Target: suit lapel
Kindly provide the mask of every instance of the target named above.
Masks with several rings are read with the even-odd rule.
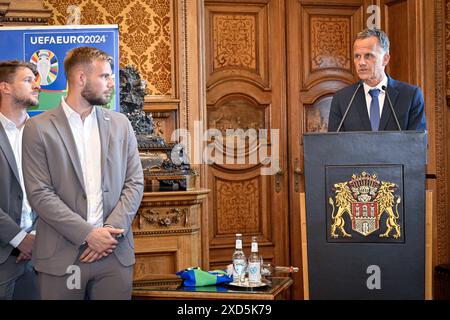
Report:
[[[360,118],[360,122],[362,123],[364,130],[365,131],[371,131],[371,126],[369,117],[367,109],[367,105],[364,91],[364,87],[361,87],[358,92],[356,98],[354,102],[355,106],[358,110]]]
[[[385,130],[392,116],[392,112],[391,112],[389,104],[388,98],[386,95],[383,107],[383,109],[380,121],[379,130]],[[395,110],[397,100],[398,96],[398,92],[395,85],[395,81],[392,80],[392,78],[388,77],[388,81],[387,92],[389,95],[391,99],[394,110]]]
[[[108,154],[109,149],[110,129],[110,120],[109,116],[106,112],[102,107],[96,107],[96,112],[97,120],[99,131],[101,147],[101,157],[102,187],[104,181],[103,181],[105,169],[106,161]]]
[[[84,181],[82,172],[81,163],[78,154],[75,141],[67,118],[61,105],[59,107],[55,109],[51,115],[51,121],[56,128],[67,151],[70,158],[75,171],[77,177],[84,191],[85,191]]]
[[[20,184],[20,178],[19,173],[17,168],[17,164],[15,159],[14,154],[12,149],[8,138],[2,124],[0,122],[0,148],[3,152],[8,162],[10,167],[14,174],[19,184]]]

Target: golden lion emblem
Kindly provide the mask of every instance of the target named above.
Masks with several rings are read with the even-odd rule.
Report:
[[[331,197],[329,199],[329,203],[332,205],[333,209],[332,215],[333,223],[331,227],[331,236],[334,238],[338,238],[338,235],[336,234],[336,230],[339,229],[344,237],[351,237],[351,235],[346,232],[344,228],[345,222],[343,218],[344,213],[349,214],[351,219],[351,203],[355,202],[352,196],[352,194],[346,182],[342,183],[337,183],[333,186],[336,188],[336,204],[338,208],[336,215],[334,215],[335,209],[334,203]]]
[[[335,194],[335,201],[331,196],[328,201],[332,208],[332,212],[331,217],[333,222],[330,229],[330,235],[333,239],[339,237],[337,230],[341,233],[342,237],[352,237],[345,229],[345,222],[344,215],[347,214],[352,222],[352,228],[365,236],[378,229],[381,217],[385,212],[388,216],[386,222],[386,231],[379,236],[387,239],[393,229],[395,230],[394,239],[401,237],[401,227],[398,222],[399,216],[398,209],[401,199],[398,195],[396,200],[394,194],[397,185],[390,182],[379,182],[374,174],[372,177],[364,172],[359,176],[353,175],[352,181],[346,182],[342,182],[334,184]],[[396,205],[394,214],[394,202]]]

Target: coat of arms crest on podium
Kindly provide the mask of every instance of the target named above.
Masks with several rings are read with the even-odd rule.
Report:
[[[333,190],[335,193],[335,197],[329,197],[328,202],[332,207],[330,234],[331,238],[338,238],[340,237],[349,238],[353,236],[345,229],[345,214],[348,215],[351,221],[351,229],[365,237],[380,229],[380,222],[383,215],[387,215],[385,222],[385,231],[378,236],[384,238],[392,237],[396,239],[401,237],[401,227],[398,222],[399,216],[398,207],[401,202],[401,197],[394,194],[398,187],[395,183],[383,181],[380,181],[375,174],[371,175],[363,171],[360,175],[353,174],[351,181],[339,182],[334,184]]]

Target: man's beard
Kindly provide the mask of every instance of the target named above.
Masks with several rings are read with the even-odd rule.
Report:
[[[84,99],[92,105],[106,105],[109,101],[110,100],[109,98],[105,98],[104,96],[97,93],[93,91],[89,88],[89,85],[88,85],[82,90],[81,95]]]
[[[14,99],[14,101],[16,105],[20,105],[28,108],[29,107],[34,107],[39,105],[39,101],[38,98],[34,99],[24,96],[15,96]]]

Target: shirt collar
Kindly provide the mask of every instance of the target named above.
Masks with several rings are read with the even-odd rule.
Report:
[[[364,88],[364,91],[367,96],[369,94],[369,90],[375,89],[379,89],[382,93],[383,92],[385,91],[381,88],[384,86],[386,86],[387,88],[388,83],[388,79],[386,75],[385,73],[384,76],[381,82],[376,86],[375,87],[371,87],[364,82],[363,84]]]
[[[0,122],[6,131],[7,130],[12,130],[17,129],[17,127],[15,123],[9,119],[4,115],[0,112]],[[28,112],[26,116],[25,122],[30,118],[28,114]]]
[[[67,103],[64,97],[62,97],[61,102],[62,107],[64,112],[66,115],[67,119],[75,118],[80,119],[81,119],[80,115],[71,108]],[[88,117],[91,116],[94,118],[92,119],[96,119],[96,106],[93,106],[91,112],[88,116]]]

